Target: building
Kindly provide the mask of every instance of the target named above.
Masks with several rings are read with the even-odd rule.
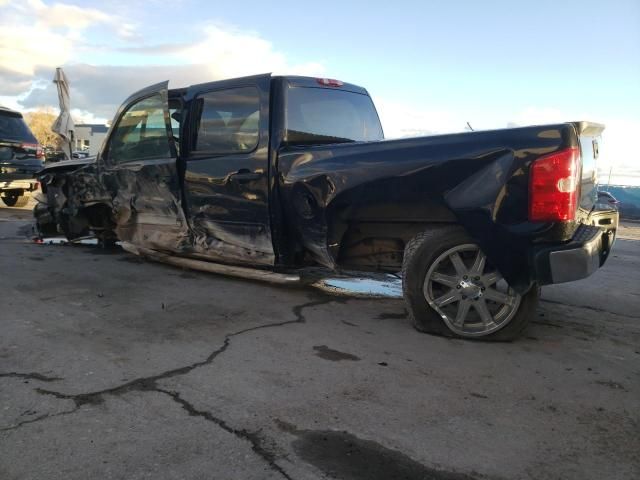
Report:
[[[102,124],[80,124],[75,125],[74,136],[75,145],[74,146],[74,151],[84,150],[89,152],[92,156],[97,154],[105,138],[109,127]]]

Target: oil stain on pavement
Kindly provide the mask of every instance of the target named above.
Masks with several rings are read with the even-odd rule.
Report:
[[[434,469],[425,466],[402,453],[385,447],[375,442],[361,439],[347,432],[333,431],[296,431],[293,433],[299,436],[293,443],[293,447],[298,457],[322,471],[327,476],[344,480],[472,480],[476,478],[465,474]]]
[[[352,361],[357,361],[361,359],[354,355],[336,350],[330,348],[325,345],[321,345],[312,347],[315,351],[317,356],[324,359],[332,361],[341,361],[345,360]]]

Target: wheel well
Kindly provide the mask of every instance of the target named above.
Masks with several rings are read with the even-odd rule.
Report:
[[[343,234],[337,259],[338,265],[343,268],[370,271],[378,271],[399,272],[402,268],[405,247],[408,242],[418,234],[434,226],[445,225],[441,223],[395,222],[358,222],[350,223]]]
[[[115,224],[112,219],[112,211],[111,207],[103,203],[98,203],[83,208],[82,213],[86,218],[91,229],[94,230],[113,230]]]

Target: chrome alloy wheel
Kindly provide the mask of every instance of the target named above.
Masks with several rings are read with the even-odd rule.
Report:
[[[487,264],[486,257],[476,244],[464,244],[451,248],[439,256],[428,270],[423,285],[423,293],[428,303],[442,318],[451,331],[461,336],[476,337],[487,335],[507,325],[516,313],[521,301],[521,296],[511,289],[499,272]]]

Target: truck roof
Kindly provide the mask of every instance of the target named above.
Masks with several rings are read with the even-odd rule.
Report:
[[[221,79],[217,81],[191,85],[191,87],[206,86],[214,85],[218,83],[225,84],[241,83],[246,80],[254,79],[257,77],[271,76],[271,81],[282,79],[287,82],[290,86],[299,87],[311,87],[343,90],[368,95],[368,93],[366,89],[357,85],[331,79],[320,77],[299,76],[291,75],[273,75],[269,73],[263,74],[239,77],[227,79]],[[178,94],[186,91],[186,88],[171,89],[171,93]],[[324,82],[338,82],[339,86],[333,86],[321,83]]]
[[[285,79],[291,86],[299,87],[333,88],[369,95],[366,89],[357,85],[340,81],[338,81],[341,85],[335,87],[324,85],[321,81],[337,81],[332,79],[303,76],[272,76],[272,79],[281,78]]]
[[[22,117],[22,114],[19,112],[15,110],[9,109],[11,108],[5,107],[0,105],[0,113],[5,113],[9,114],[13,116],[17,116]]]

